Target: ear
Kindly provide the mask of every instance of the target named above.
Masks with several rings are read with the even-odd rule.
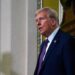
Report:
[[[55,26],[56,25],[56,21],[53,17],[51,20],[52,27],[53,26]]]

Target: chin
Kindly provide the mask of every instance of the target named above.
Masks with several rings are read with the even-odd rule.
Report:
[[[47,37],[45,33],[40,33],[44,36]]]

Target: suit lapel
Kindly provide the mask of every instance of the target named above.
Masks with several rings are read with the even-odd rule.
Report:
[[[50,58],[50,55],[57,49],[55,49],[57,46],[58,45],[61,33],[61,31],[59,30],[52,42],[49,48],[44,60],[43,65],[44,66],[48,58],[49,56]]]

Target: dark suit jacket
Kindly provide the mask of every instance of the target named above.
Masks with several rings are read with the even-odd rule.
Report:
[[[44,61],[42,65],[42,69],[40,71],[39,75],[75,75],[75,39],[74,39],[69,35],[65,33],[60,30],[59,30],[52,42],[49,48]],[[35,70],[34,75],[37,75],[38,63],[37,61],[37,65]],[[41,49],[42,51],[43,44],[41,45]],[[39,58],[38,59],[39,61]]]

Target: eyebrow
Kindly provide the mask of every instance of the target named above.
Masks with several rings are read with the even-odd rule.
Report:
[[[47,18],[48,17],[42,16],[44,17],[40,17],[35,19],[36,21],[39,20],[43,20]]]

